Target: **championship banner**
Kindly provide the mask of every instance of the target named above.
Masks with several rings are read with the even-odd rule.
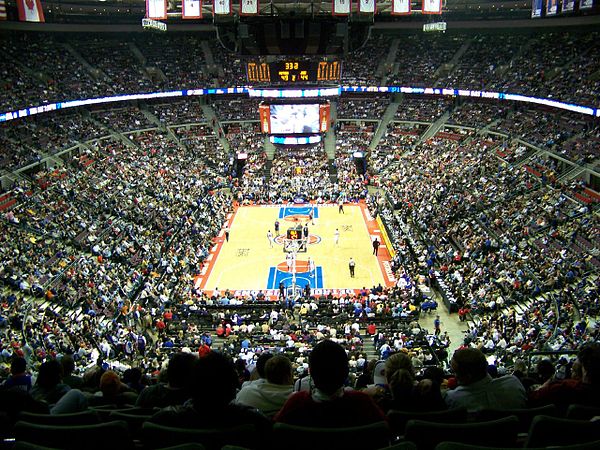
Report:
[[[441,14],[442,12],[442,5],[441,0],[423,0],[422,7],[422,13],[425,14]]]
[[[579,9],[588,9],[593,7],[593,0],[580,0],[580,4]]]
[[[370,13],[374,14],[376,11],[376,0],[359,0],[358,4],[358,8],[359,12],[364,13]]]
[[[332,14],[335,15],[348,15],[350,14],[351,4],[351,0],[332,0]]]
[[[44,14],[40,0],[17,0],[17,4],[19,19],[20,21],[35,22],[45,22]],[[6,15],[6,11],[4,14]]]
[[[319,128],[320,132],[327,132],[329,127],[330,115],[330,104],[322,104],[319,108]]]
[[[574,10],[575,0],[562,0],[562,12],[571,12]]]
[[[541,17],[542,13],[542,10],[543,0],[532,0],[532,12],[531,17],[533,18],[537,18]]]
[[[227,15],[231,14],[232,10],[231,0],[213,0],[213,13],[216,15]]]
[[[202,18],[202,0],[182,0],[182,19],[198,19]]]
[[[152,19],[158,20],[163,19],[167,19],[167,0],[146,0],[146,17]]]
[[[392,3],[392,10],[391,14],[394,15],[410,15],[411,13],[411,4],[410,0],[393,0]]]
[[[239,14],[242,15],[255,15],[259,13],[259,0],[240,0],[240,5]]]
[[[546,16],[549,16],[556,15],[558,11],[558,0],[547,0],[546,11]]]
[[[264,133],[270,133],[270,109],[269,105],[259,105],[259,114],[261,126],[261,131]]]

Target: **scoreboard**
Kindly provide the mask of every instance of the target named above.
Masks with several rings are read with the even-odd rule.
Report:
[[[341,77],[341,62],[337,61],[316,61],[284,60],[271,62],[255,61],[246,62],[247,78],[250,83],[299,83],[329,81],[339,82]]]

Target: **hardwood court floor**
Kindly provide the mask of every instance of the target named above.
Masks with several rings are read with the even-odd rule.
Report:
[[[275,243],[270,248],[267,236],[268,229],[274,233],[274,223],[277,218],[280,223],[280,234],[284,234],[288,228],[297,225],[290,216],[298,208],[273,206],[244,206],[238,208],[229,223],[230,233],[229,241],[225,242],[223,232],[219,239],[206,274],[200,283],[200,287],[208,291],[218,288],[222,291],[226,289],[235,290],[257,290],[274,289],[284,277],[281,271],[276,271],[277,266],[286,273],[285,256],[282,243]],[[345,214],[338,213],[338,205],[319,205],[315,220],[315,225],[308,224],[311,238],[315,243],[308,246],[308,252],[298,254],[298,267],[311,256],[320,272],[322,283],[317,286],[319,276],[312,278],[311,287],[327,289],[358,289],[379,284],[386,285],[382,269],[385,260],[389,260],[389,256],[383,245],[380,247],[379,258],[373,255],[372,236],[380,236],[376,223],[360,205],[344,205]],[[351,256],[356,261],[355,278],[350,277],[348,263]],[[334,233],[337,227],[340,233],[339,244],[334,245]]]

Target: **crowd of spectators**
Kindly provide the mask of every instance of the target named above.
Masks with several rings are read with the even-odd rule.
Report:
[[[296,369],[297,377],[265,368],[269,383],[291,385],[295,378],[306,380],[313,348],[324,341],[340,344],[355,388],[363,370],[370,384],[390,384],[389,392],[369,391],[384,412],[392,405],[457,406],[460,394],[444,402],[441,391],[427,403],[410,389],[404,403],[398,400],[408,385],[429,379],[439,389],[440,377],[425,370],[444,360],[447,335],[433,339],[440,352],[431,352],[414,320],[424,299],[419,283],[434,287],[474,317],[463,345],[499,360],[497,368],[526,356],[526,351],[573,349],[598,338],[598,330],[585,320],[585,314],[598,314],[599,220],[592,207],[571,197],[580,186],[577,181],[562,185],[557,179],[571,167],[547,154],[538,154],[521,167],[512,166],[529,151],[517,142],[498,149],[498,142],[446,126],[433,138],[417,144],[424,127],[395,122],[369,157],[367,175],[359,175],[351,153],[368,150],[375,128],[359,121],[366,118],[380,119],[389,100],[378,101],[339,101],[338,113],[359,122],[337,122],[336,158],[328,160],[323,144],[304,148],[278,147],[266,178],[262,176],[267,165],[262,136],[254,124],[228,124],[222,130],[232,153],[225,154],[212,124],[172,127],[172,132],[153,128],[156,124],[138,107],[47,116],[10,124],[1,141],[21,149],[6,165],[19,165],[37,157],[31,148],[53,153],[74,143],[103,136],[111,129],[124,132],[127,139],[101,139],[64,156],[65,166],[39,171],[13,185],[11,194],[18,202],[1,215],[0,277],[3,287],[0,326],[3,337],[0,360],[5,370],[14,356],[22,356],[38,373],[31,396],[66,409],[59,399],[70,389],[61,383],[45,386],[45,374],[59,370],[50,358],[71,356],[80,374],[87,370],[86,386],[107,396],[108,363],[117,372],[140,369],[135,383],[124,376],[133,395],[119,401],[137,402],[142,374],[165,373],[174,351],[209,353],[214,332],[222,341],[221,349],[235,359],[237,390],[267,349],[287,355],[278,370]],[[399,251],[390,264],[399,283],[392,289],[377,287],[340,298],[305,298],[293,304],[272,306],[260,298],[237,298],[229,291],[208,294],[197,290],[193,278],[200,271],[235,199],[278,203],[299,197],[319,202],[336,201],[341,193],[349,200],[365,199],[373,212],[382,216]],[[570,141],[580,154],[594,149],[571,139],[594,138],[599,128],[581,122],[574,131],[560,115],[545,118],[546,110],[515,110],[499,114],[497,127],[550,148]],[[407,356],[404,376],[393,382],[391,367],[382,383],[376,383],[376,365],[366,362],[364,324],[377,321],[380,331],[371,333],[379,357],[394,362],[394,354]],[[164,125],[203,121],[201,105],[183,102],[149,108]],[[490,104],[462,104],[454,108],[451,121],[479,127],[489,124]],[[401,105],[413,105],[421,120],[432,121],[451,106],[448,101],[405,100]],[[256,106],[215,104],[219,119],[237,121]],[[79,44],[99,59],[109,77],[110,54],[131,50],[121,47],[98,50],[98,42]],[[329,401],[342,385],[320,385],[319,372],[311,368],[311,381]],[[235,181],[229,178],[236,152],[249,153],[242,175]],[[265,412],[283,422],[296,415],[282,402]],[[367,192],[370,171],[377,173],[387,199]],[[457,37],[439,48],[450,56],[462,42]],[[230,367],[229,360],[214,361],[223,375]],[[135,69],[122,76],[125,84],[132,83]],[[544,391],[532,395],[532,402],[552,394]],[[490,46],[483,40],[471,43],[482,50]],[[455,372],[460,379],[460,358],[454,358]],[[175,420],[169,411],[156,420]],[[568,56],[561,53],[553,61],[562,63]],[[415,119],[415,114],[402,113],[402,119]],[[16,363],[13,376],[25,370]],[[474,69],[469,76],[474,79],[482,75]]]
[[[340,98],[337,103],[337,115],[339,119],[381,119],[382,116],[390,102],[388,97],[375,97],[373,98]]]
[[[579,283],[594,283],[589,274],[596,273],[598,262],[595,255],[597,244],[594,231],[590,234],[582,230],[598,221],[588,207],[567,197],[567,187],[556,184],[551,188],[525,167],[518,170],[499,162],[488,148],[489,141],[472,140],[468,143],[436,138],[418,146],[419,150],[408,154],[387,175],[387,192],[396,207],[399,218],[419,230],[424,250],[421,262],[428,267],[431,280],[441,281],[461,308],[466,308],[474,314],[497,314],[524,300],[531,302],[519,322],[527,330],[535,320],[547,316],[549,329],[544,329],[544,322],[539,320],[526,347],[514,325],[504,337],[509,348],[517,335],[520,345],[516,348],[519,352],[528,347],[545,348],[557,324],[555,307],[550,298],[542,295]],[[487,322],[476,330],[478,343],[484,345],[493,329]],[[553,163],[542,159],[545,168]],[[581,242],[576,241],[581,232],[584,236]],[[574,243],[567,245],[571,235]],[[530,322],[523,322],[527,316]]]

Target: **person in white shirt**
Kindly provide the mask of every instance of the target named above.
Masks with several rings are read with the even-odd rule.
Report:
[[[257,408],[266,415],[270,417],[274,416],[281,408],[293,391],[293,381],[292,366],[290,361],[285,355],[276,355],[269,359],[265,365],[265,381],[244,386],[236,396],[236,403],[238,403]]]

